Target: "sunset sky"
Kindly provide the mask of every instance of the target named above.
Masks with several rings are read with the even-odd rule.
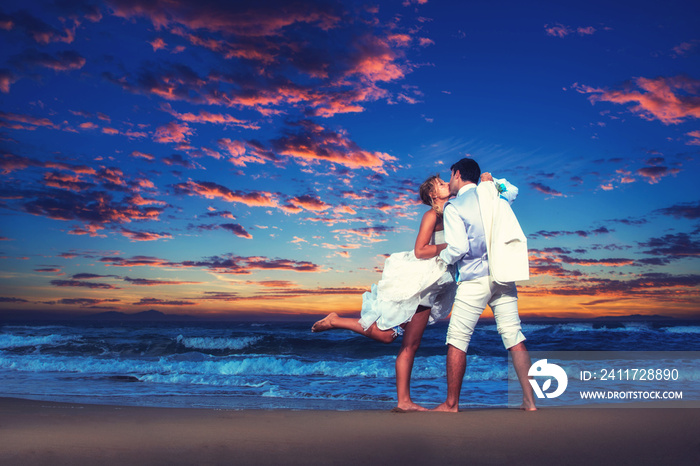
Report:
[[[379,279],[386,255],[412,248],[424,207],[418,203],[417,188],[432,173],[449,180],[449,165],[466,156],[520,188],[514,209],[529,240],[531,281],[519,285],[521,313],[526,316],[584,317],[649,314],[684,317],[700,315],[700,183],[700,2],[691,1],[609,1],[563,2],[397,0],[376,2],[179,0],[3,1],[0,7],[0,219],[0,310],[90,314],[110,310],[132,313],[148,310],[193,315],[359,312],[362,293]]]

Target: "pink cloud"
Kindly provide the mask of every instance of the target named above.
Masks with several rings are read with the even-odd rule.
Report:
[[[647,166],[637,170],[637,174],[647,179],[650,184],[654,184],[658,183],[660,179],[666,176],[671,175],[675,175],[681,171],[678,169],[670,169],[664,166]]]
[[[87,235],[91,237],[96,237],[105,238],[107,235],[97,233],[105,228],[103,226],[92,224],[87,224],[82,227],[76,227],[68,232],[69,234],[76,235]]]
[[[572,34],[577,34],[581,36],[589,35],[593,35],[597,31],[594,27],[590,26],[586,27],[580,27],[574,28],[558,23],[552,26],[548,25],[544,26],[546,34],[550,36],[562,38]]]
[[[634,83],[641,91],[628,86],[624,89],[611,91],[575,84],[574,87],[579,93],[590,94],[589,99],[592,103],[604,101],[619,104],[635,104],[628,108],[640,117],[650,120],[656,119],[665,124],[677,124],[688,118],[700,118],[700,81],[683,76],[677,76],[668,78],[660,77],[655,79],[639,78],[634,79]]]
[[[303,209],[303,210],[314,211],[318,212],[327,210],[331,208],[331,206],[320,199],[319,197],[310,195],[304,195],[302,196],[298,196],[290,199],[285,206],[286,207],[288,206],[297,211]]]
[[[397,159],[389,154],[378,152],[371,152],[363,150],[355,143],[346,137],[345,132],[333,132],[307,120],[298,123],[299,130],[295,133],[289,133],[283,137],[272,141],[274,149],[282,155],[291,157],[302,164],[318,163],[322,161],[339,164],[352,169],[366,168],[371,169],[378,173],[386,174],[385,165]]]
[[[188,125],[175,122],[171,122],[163,126],[157,127],[154,137],[154,141],[161,143],[182,143],[187,141],[187,137],[193,133],[192,129]]]
[[[38,118],[27,115],[8,113],[0,111],[0,120],[6,120],[10,122],[17,122],[28,126],[23,126],[15,127],[7,123],[0,121],[0,126],[14,127],[12,129],[26,129],[33,130],[37,127],[45,127],[53,129],[58,129],[60,127],[47,118]]]
[[[691,145],[700,145],[700,131],[692,131],[688,133],[686,133],[686,135],[691,137],[692,139],[686,144]]]
[[[199,114],[187,113],[179,113],[173,110],[169,104],[165,104],[162,108],[176,118],[187,123],[205,123],[218,124],[226,126],[235,126],[250,129],[260,129],[259,125],[238,119],[230,115],[212,113],[202,110],[200,110]]]
[[[261,5],[257,8],[248,3],[232,2],[223,3],[209,0],[199,0],[196,9],[183,2],[174,2],[167,0],[155,0],[148,2],[134,2],[130,0],[111,0],[111,5],[115,15],[124,18],[147,17],[157,29],[184,26],[192,30],[204,30],[234,36],[251,36],[255,37],[279,35],[284,28],[296,23],[315,24],[322,29],[327,30],[337,24],[340,18],[329,5],[304,3],[300,4],[282,1],[278,2],[274,5]]]
[[[163,239],[171,239],[172,235],[165,233],[159,233],[144,231],[137,231],[129,230],[125,228],[121,228],[119,231],[122,235],[128,238],[132,241],[153,241]]]
[[[221,199],[227,202],[236,203],[242,203],[249,206],[266,207],[279,207],[278,201],[272,193],[266,192],[250,192],[234,191],[215,183],[209,182],[188,181],[188,182],[178,184],[174,186],[178,192],[190,195],[198,195],[208,199]]]
[[[156,158],[151,154],[145,153],[138,151],[132,151],[131,156],[138,158],[142,158],[151,161],[152,161]]]
[[[691,41],[682,43],[672,49],[674,53],[674,57],[678,57],[686,55],[691,53],[697,49],[700,44],[700,40],[695,40]]]
[[[396,60],[401,56],[396,50],[392,48],[390,42],[386,39],[371,35],[367,35],[357,39],[357,42],[353,45],[361,52],[355,57],[356,63],[346,72],[346,76],[358,75],[363,80],[368,82],[385,81],[391,81],[403,78],[408,70],[406,66],[400,65]]]
[[[12,72],[6,69],[0,69],[0,92],[5,93],[10,93],[10,87],[17,79]]]
[[[166,43],[161,37],[155,39],[149,44],[153,47],[153,51],[155,52],[166,47]]]
[[[43,67],[59,71],[68,71],[80,69],[85,65],[86,59],[74,51],[68,51],[58,52],[54,55],[32,49],[29,49],[11,59],[11,61],[19,66],[26,67]]]
[[[70,175],[71,174],[53,173],[45,173],[43,182],[45,186],[56,187],[56,188],[72,190],[77,192],[82,191],[94,186],[92,183],[87,183],[76,174]]]

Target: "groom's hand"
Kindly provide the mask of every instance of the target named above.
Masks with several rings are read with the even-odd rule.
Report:
[[[487,172],[481,175],[481,180],[482,182],[487,181],[493,181],[493,178],[491,174]]]

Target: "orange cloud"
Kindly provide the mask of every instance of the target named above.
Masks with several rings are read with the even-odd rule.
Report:
[[[242,120],[238,119],[230,115],[219,114],[215,114],[202,110],[200,110],[199,114],[187,113],[179,113],[172,109],[172,108],[168,103],[163,106],[164,110],[176,118],[187,123],[206,123],[219,124],[227,126],[235,126],[250,129],[259,129],[261,126]]]
[[[12,72],[8,70],[4,69],[0,69],[0,92],[6,93],[10,93],[10,85],[16,82],[16,78]]]
[[[253,144],[240,141],[233,141],[227,138],[223,138],[218,141],[219,146],[229,152],[231,156],[230,162],[237,166],[244,167],[249,163],[265,163],[269,161],[276,163],[280,161],[273,153]]]
[[[25,124],[31,126],[24,127],[20,125],[13,125],[0,121],[0,126],[5,126],[14,129],[26,129],[33,130],[37,127],[47,127],[53,129],[59,129],[59,126],[55,124],[47,118],[38,118],[27,115],[8,113],[0,111],[0,120],[5,120]]]
[[[612,91],[574,84],[574,88],[581,93],[590,94],[589,99],[592,103],[604,101],[619,104],[637,104],[631,106],[630,110],[641,117],[650,120],[656,119],[665,124],[678,124],[688,118],[700,118],[700,81],[683,76],[677,76],[668,78],[660,77],[655,79],[637,78],[633,81],[641,91],[628,86],[624,89]]]
[[[230,203],[242,203],[249,206],[266,207],[278,207],[279,203],[273,194],[268,192],[250,192],[234,191],[212,182],[194,181],[178,184],[174,186],[178,192],[190,195],[198,195],[208,199],[214,199],[218,198]]]
[[[133,241],[153,241],[161,239],[171,239],[172,235],[165,233],[159,233],[143,231],[134,231],[123,228],[120,229],[120,233]]]
[[[273,149],[282,155],[293,157],[300,163],[316,163],[323,161],[339,164],[353,169],[368,168],[382,174],[387,174],[384,165],[397,159],[389,154],[378,152],[370,152],[362,149],[355,143],[347,138],[343,132],[335,132],[327,130],[321,126],[305,120],[298,123],[299,130],[295,133],[289,133],[281,138],[272,141]]]
[[[317,211],[315,212],[324,211],[329,209],[332,207],[326,203],[316,196],[306,195],[301,195],[293,198],[289,200],[285,206],[290,206],[294,209],[302,209],[310,211]]]
[[[161,143],[180,143],[187,142],[187,137],[192,134],[192,131],[187,124],[182,124],[175,122],[171,122],[163,126],[157,128],[154,138],[155,141]]]
[[[93,186],[91,183],[87,183],[77,175],[72,175],[57,173],[45,173],[44,178],[44,185],[47,186],[63,189],[68,189],[74,191],[81,191],[89,188]]]
[[[700,130],[698,131],[692,131],[688,133],[686,133],[686,135],[691,137],[692,139],[686,144],[693,145],[700,145]]]
[[[166,47],[166,45],[165,41],[161,38],[157,38],[150,42],[150,44],[153,48],[153,52],[157,51]]]

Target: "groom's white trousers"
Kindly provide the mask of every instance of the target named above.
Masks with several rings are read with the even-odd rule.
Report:
[[[452,345],[466,353],[472,335],[479,318],[487,305],[492,308],[498,331],[502,338],[504,346],[508,349],[525,340],[524,334],[522,334],[517,304],[517,292],[515,284],[503,285],[494,282],[490,276],[459,282],[448,330],[446,344]]]

